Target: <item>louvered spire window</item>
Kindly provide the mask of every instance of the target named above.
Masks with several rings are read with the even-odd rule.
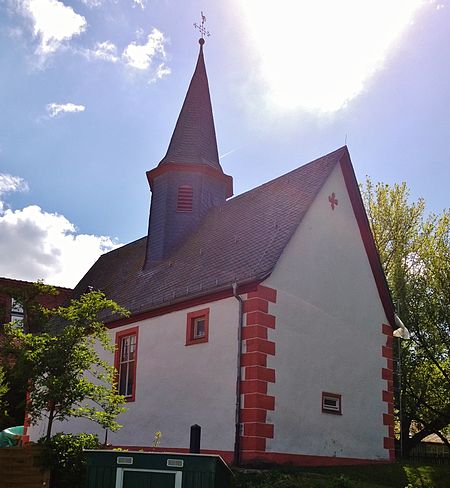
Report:
[[[193,187],[186,185],[182,185],[178,187],[177,210],[179,212],[191,212],[193,207]]]

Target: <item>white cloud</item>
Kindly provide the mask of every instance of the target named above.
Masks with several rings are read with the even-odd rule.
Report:
[[[85,111],[86,107],[82,105],[78,105],[71,103],[61,104],[55,103],[47,104],[46,109],[49,117],[53,118],[61,115],[67,113],[77,113]]]
[[[150,83],[153,83],[162,78],[171,74],[171,69],[163,63],[161,63],[156,69],[154,76],[150,79]]]
[[[130,43],[124,50],[122,55],[125,63],[130,67],[141,70],[147,70],[151,66],[154,59],[156,58],[162,60],[166,60],[165,45],[166,39],[163,33],[154,27],[149,35],[145,44],[138,44],[135,42]]]
[[[81,2],[85,5],[90,8],[97,8],[103,5],[103,0],[81,0]]]
[[[143,28],[139,28],[137,29],[135,34],[137,39],[141,39],[145,37],[145,32]]]
[[[85,18],[74,11],[72,7],[68,6],[57,0],[18,0],[18,4],[21,12],[30,18],[33,24],[33,32],[35,37],[39,38],[39,46],[36,53],[45,56],[51,54],[58,50],[64,42],[69,40],[73,37],[80,34],[86,30],[87,23]]]
[[[143,11],[146,8],[147,0],[133,0],[133,6],[137,6],[141,8]]]
[[[17,26],[13,26],[15,27],[9,27],[5,28],[5,30],[10,37],[16,41],[22,41],[24,37],[24,32],[22,28]]]
[[[0,173],[0,214],[4,209],[4,203],[2,200],[3,195],[7,193],[14,192],[21,192],[28,191],[28,186],[27,182],[23,179],[19,177],[10,175],[5,173]]]
[[[101,254],[119,246],[111,237],[77,233],[76,227],[67,218],[57,213],[50,213],[43,210],[38,205],[33,205],[17,210],[8,209],[4,210],[0,199],[0,276],[4,276],[31,281],[42,279],[51,284],[73,287]],[[27,187],[23,179],[9,175],[0,174],[0,192],[18,191]]]
[[[92,57],[98,59],[115,63],[120,59],[117,55],[117,48],[113,42],[109,41],[105,41],[103,42],[99,42],[95,44],[94,49],[87,51],[88,57]]]
[[[28,185],[26,181],[22,178],[3,173],[0,173],[0,199],[3,194],[10,192],[24,191],[28,191]]]
[[[112,42],[108,40],[96,43],[93,49],[84,49],[76,51],[91,61],[96,60],[101,60],[120,64],[130,68],[135,72],[143,72],[150,75],[149,83],[154,83],[171,73],[171,69],[166,63],[167,56],[165,50],[165,44],[167,40],[162,32],[155,28],[146,37],[142,29],[136,30],[136,39],[144,39],[143,44],[136,41],[131,42],[123,51],[121,56],[119,56],[117,46]]]

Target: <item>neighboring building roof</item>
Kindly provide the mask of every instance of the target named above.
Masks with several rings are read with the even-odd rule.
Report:
[[[190,236],[170,258],[150,269],[142,270],[146,245],[145,237],[101,256],[76,287],[74,295],[82,294],[90,285],[105,292],[108,297],[116,301],[134,314],[158,308],[174,302],[212,293],[230,286],[235,282],[239,284],[262,280],[270,274],[282,252],[317,194],[333,169],[340,161],[344,155],[348,157],[348,148],[344,147],[243,194],[229,200],[223,205],[211,208],[203,220],[197,232]]]
[[[20,287],[24,286],[33,285],[35,282],[28,281],[15,279],[11,278],[3,277],[0,276],[0,285],[13,287],[14,286]],[[73,290],[71,288],[53,285],[51,285],[58,290],[70,292]]]
[[[445,444],[444,443],[440,437],[436,434],[431,434],[423,438],[421,442],[424,443],[443,444]]]
[[[203,46],[201,43],[197,64],[192,78],[180,113],[165,157],[160,161],[159,166],[170,164],[185,164],[206,165],[223,173],[219,160],[214,123],[208,82],[203,53]]]
[[[11,296],[21,290],[25,290],[33,286],[34,282],[12,279],[13,278],[0,277],[0,324],[10,321]],[[62,305],[72,296],[72,289],[64,287],[54,286],[58,293],[57,295],[43,294],[38,295],[36,299],[41,305],[47,308],[54,308]]]

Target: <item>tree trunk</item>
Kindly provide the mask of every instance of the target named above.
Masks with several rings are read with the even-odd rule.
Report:
[[[446,436],[443,435],[440,431],[436,431],[435,434],[439,437],[449,450],[450,452],[450,443]]]
[[[425,428],[415,434],[411,437],[409,437],[409,433],[408,432],[408,437],[405,437],[404,440],[403,444],[404,456],[407,457],[412,449],[418,445],[424,438],[433,433],[433,431],[427,428]]]
[[[50,407],[48,420],[46,436],[46,442],[50,442],[49,441],[51,437],[52,423],[53,425],[54,415],[55,409],[53,403]]]

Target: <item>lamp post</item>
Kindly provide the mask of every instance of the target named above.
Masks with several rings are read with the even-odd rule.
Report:
[[[403,418],[402,401],[402,382],[401,359],[401,340],[410,340],[410,333],[397,314],[395,314],[395,323],[397,327],[393,332],[393,336],[398,339],[398,372],[399,394],[399,408],[400,430],[400,457],[403,458],[403,435],[402,422]]]

